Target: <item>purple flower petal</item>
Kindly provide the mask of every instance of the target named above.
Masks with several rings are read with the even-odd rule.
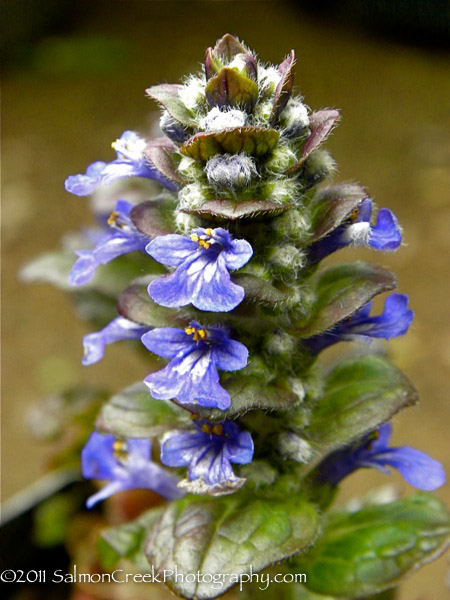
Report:
[[[145,333],[149,331],[149,327],[143,326],[127,319],[123,317],[118,317],[112,321],[103,329],[97,332],[91,333],[85,336],[83,340],[84,350],[84,356],[81,363],[86,366],[94,364],[103,358],[106,345],[114,342],[126,340],[139,340]]]

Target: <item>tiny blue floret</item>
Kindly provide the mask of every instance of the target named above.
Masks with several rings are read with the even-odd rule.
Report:
[[[106,264],[119,256],[137,251],[141,252],[145,252],[145,248],[149,241],[149,237],[139,232],[131,221],[130,214],[134,205],[124,200],[119,200],[116,205],[115,209],[109,218],[107,223],[109,227],[108,233],[101,237],[93,249],[89,250],[81,250],[77,252],[78,258],[73,267],[69,277],[69,283],[73,285],[82,285],[88,283],[94,276],[98,267],[103,264]]]
[[[177,188],[177,184],[169,180],[149,162],[144,153],[147,144],[146,140],[142,138],[132,131],[125,131],[120,138],[113,143],[112,147],[116,150],[117,158],[109,163],[98,161],[90,165],[84,174],[69,176],[64,183],[67,191],[76,195],[83,196],[92,194],[100,184],[107,185],[118,179],[125,177],[141,177],[153,180],[168,188],[173,190]]]
[[[216,407],[223,410],[229,408],[231,401],[230,394],[220,385],[218,370],[233,371],[245,368],[248,360],[248,350],[243,344],[230,338],[226,329],[218,326],[210,326],[206,328],[193,320],[184,330],[172,328],[155,328],[142,336],[142,342],[150,351],[171,361],[164,369],[149,375],[144,381],[155,398],[163,400],[177,399],[182,404],[198,405],[208,407]]]
[[[311,352],[316,353],[339,341],[369,341],[373,338],[391,339],[405,334],[409,328],[414,318],[414,311],[408,308],[408,295],[394,293],[386,298],[383,314],[376,316],[369,316],[373,306],[373,301],[367,304],[349,318],[342,321],[330,330],[322,334],[304,340],[304,344]]]
[[[199,420],[194,422],[198,431],[191,432],[177,431],[168,432],[164,435],[161,445],[161,460],[163,464],[173,467],[179,467],[188,466],[189,481],[201,480],[205,487],[202,492],[210,493],[215,489],[220,493],[228,493],[235,490],[245,481],[235,475],[231,464],[248,464],[252,461],[254,449],[253,442],[250,434],[245,431],[241,431],[236,423],[232,421],[226,421],[214,424],[203,420]]]
[[[151,441],[146,439],[136,439],[120,440],[111,435],[102,435],[94,431],[82,452],[82,471],[85,478],[90,479],[109,480],[110,482],[97,493],[89,497],[86,504],[88,508],[92,508],[96,503],[122,491],[140,489],[149,489],[170,500],[181,497],[183,493],[177,486],[179,479],[151,461]]]
[[[109,323],[106,327],[99,331],[88,334],[83,339],[84,355],[81,363],[85,366],[91,365],[101,360],[104,356],[106,345],[119,341],[130,340],[139,340],[144,334],[150,330],[150,327],[140,325],[123,317],[119,316]]]
[[[332,485],[339,483],[343,478],[359,468],[375,468],[385,473],[390,473],[388,467],[398,470],[407,482],[418,489],[429,491],[436,489],[443,485],[446,480],[446,474],[441,463],[418,450],[409,447],[389,448],[388,446],[392,433],[392,426],[389,422],[378,428],[375,432],[365,437],[361,445],[356,448],[348,448],[334,453],[326,459],[319,467],[319,479]]]
[[[244,288],[232,282],[229,271],[233,271],[244,266],[254,253],[251,246],[245,239],[235,240],[224,228],[197,228],[189,237],[173,234],[157,237],[148,244],[146,249],[149,254],[159,262],[165,265],[177,267],[175,273],[152,281],[148,288],[149,294],[158,304],[167,307],[180,307],[191,303],[200,310],[216,312],[229,311],[241,303],[245,295]]]

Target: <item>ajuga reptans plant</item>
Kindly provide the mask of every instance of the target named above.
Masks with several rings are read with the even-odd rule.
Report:
[[[395,292],[396,276],[384,267],[360,261],[323,267],[321,260],[347,246],[365,246],[381,252],[395,252],[402,244],[402,230],[395,215],[387,207],[377,211],[365,188],[353,183],[321,185],[336,166],[323,144],[340,119],[337,109],[311,111],[294,89],[295,51],[277,66],[262,64],[240,40],[227,34],[207,50],[203,71],[177,84],[153,85],[146,94],[160,106],[162,136],[150,140],[128,130],[113,144],[118,157],[110,163],[94,162],[85,173],[67,178],[66,190],[80,196],[92,195],[99,227],[82,232],[75,262],[70,242],[58,271],[71,270],[65,287],[74,291],[81,314],[102,326],[85,337],[85,366],[102,359],[107,345],[122,340],[135,340],[161,361],[160,369],[112,397],[101,409],[96,427],[82,453],[83,476],[106,482],[88,501],[88,508],[121,490],[152,489],[170,502],[141,515],[134,523],[107,529],[102,541],[120,557],[150,571],[184,574],[166,577],[167,586],[184,598],[215,598],[253,573],[271,569],[293,581],[294,574],[305,573],[302,584],[276,586],[277,598],[369,598],[397,586],[403,577],[442,552],[448,538],[448,514],[440,502],[425,492],[439,487],[446,481],[442,465],[417,449],[390,447],[391,417],[418,400],[413,385],[370,341],[405,335],[414,318],[406,295]],[[410,498],[375,504],[361,502],[358,511],[332,511],[331,506],[339,485],[346,476],[360,468],[395,469],[420,492]],[[320,367],[319,353],[331,345],[350,340],[361,341],[362,351],[340,361],[329,372]],[[50,257],[26,268],[28,278],[62,279],[47,272]],[[389,292],[381,311],[371,308],[374,296]],[[246,585],[243,593],[252,598],[263,593],[257,585]]]

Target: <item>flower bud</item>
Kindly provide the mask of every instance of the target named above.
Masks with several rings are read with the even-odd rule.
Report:
[[[272,152],[270,159],[266,163],[265,165],[269,172],[278,173],[282,173],[297,162],[297,157],[294,151],[290,149],[287,145],[279,144]]]
[[[311,446],[308,442],[292,432],[283,432],[279,434],[277,448],[281,455],[286,459],[291,459],[297,461],[297,462],[306,464],[310,462],[313,457],[314,452]]]
[[[246,115],[243,111],[236,109],[222,110],[217,107],[213,107],[205,117],[200,120],[200,127],[208,132],[215,132],[227,129],[243,127],[246,123]]]
[[[187,130],[181,123],[177,121],[166,111],[164,111],[160,119],[160,127],[164,134],[171,139],[174,143],[183,143],[189,138],[189,134]]]
[[[186,235],[191,233],[190,232],[194,229],[200,226],[200,221],[197,217],[182,212],[178,212],[175,217],[175,222],[177,230],[182,234]]]
[[[243,153],[235,155],[226,154],[222,155],[218,154],[211,158],[207,163],[205,169],[208,180],[211,186],[218,190],[224,190],[228,189],[237,190],[243,189],[249,185],[253,176],[257,174],[256,166],[253,158]]]
[[[179,202],[179,206],[180,210],[187,209],[197,208],[201,206],[207,199],[209,199],[207,186],[198,182],[194,182],[196,183],[189,184],[183,187],[180,191],[178,195]]]
[[[199,161],[187,156],[182,156],[179,164],[177,168],[178,173],[186,180],[192,182],[203,178],[204,172],[202,165]]]
[[[305,161],[303,179],[307,187],[311,187],[316,185],[325,179],[335,171],[336,167],[335,161],[327,151],[321,150],[317,150]]]
[[[284,129],[283,134],[289,138],[296,138],[306,134],[309,123],[308,109],[299,99],[295,98],[289,101],[282,113],[281,118],[281,125]]]

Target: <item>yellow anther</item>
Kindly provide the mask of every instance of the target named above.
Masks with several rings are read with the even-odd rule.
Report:
[[[199,245],[206,249],[209,249],[211,245],[211,243],[202,239],[200,239],[196,241],[198,241]]]
[[[115,150],[117,150],[117,146],[120,144],[120,140],[118,139],[116,140],[115,141],[111,143],[111,147]]]
[[[123,459],[122,460],[126,458],[128,454],[128,447],[126,441],[122,440],[115,440],[113,444],[113,451],[115,458],[120,459],[118,460]]]
[[[192,335],[194,340],[195,341],[206,340],[208,337],[208,333],[206,330],[202,329],[197,330],[193,327],[186,327],[184,332],[188,335]]]
[[[353,222],[355,221],[359,214],[359,208],[355,208],[351,213],[349,219]]]
[[[210,424],[206,423],[202,425],[201,431],[204,433],[211,435],[213,431],[213,427]]]
[[[205,231],[205,232],[208,236],[213,237],[213,230],[211,228],[207,228]]]
[[[119,216],[119,213],[115,211],[113,211],[109,217],[107,221],[108,225],[112,227],[113,226],[117,225],[118,220]]]
[[[222,436],[223,434],[223,427],[221,424],[217,424],[213,426],[212,431],[214,434],[218,436]]]
[[[190,237],[191,241],[195,242],[199,242],[200,239],[198,235],[194,234],[193,233]]]

